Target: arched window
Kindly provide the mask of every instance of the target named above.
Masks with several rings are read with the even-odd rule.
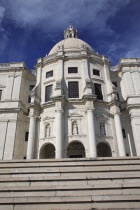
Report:
[[[100,157],[111,157],[112,155],[111,149],[109,145],[107,143],[101,142],[97,144],[97,156]]]
[[[71,142],[68,146],[67,151],[67,157],[72,158],[84,158],[85,156],[85,149],[82,143],[78,141],[73,141],[75,142]]]
[[[40,159],[46,159],[55,158],[55,148],[53,144],[50,143],[45,145],[41,148],[40,153]]]

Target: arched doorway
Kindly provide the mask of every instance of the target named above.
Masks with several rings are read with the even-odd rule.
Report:
[[[107,143],[101,142],[97,144],[97,156],[100,157],[111,157],[112,155],[111,149],[109,145]]]
[[[55,148],[53,144],[49,143],[50,144],[47,144],[41,148],[40,153],[40,159],[46,159],[55,158]]]
[[[85,149],[83,145],[83,144],[78,141],[73,141],[75,142],[71,142],[68,146],[67,151],[67,157],[72,158],[84,158],[85,156]]]

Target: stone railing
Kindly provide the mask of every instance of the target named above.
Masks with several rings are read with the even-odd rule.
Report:
[[[0,63],[0,69],[4,69],[15,68],[22,68],[26,67],[26,66],[24,62],[16,62],[18,63],[14,62],[16,63]]]
[[[4,63],[0,64],[0,69],[7,68],[11,67],[10,66],[10,64],[8,63]]]

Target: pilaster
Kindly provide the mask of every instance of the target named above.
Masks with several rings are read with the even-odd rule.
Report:
[[[117,141],[118,145],[119,153],[120,156],[126,156],[124,142],[122,132],[122,130],[120,116],[120,110],[118,106],[114,103],[112,105],[111,103],[110,112],[114,117],[115,126],[116,130]]]
[[[95,99],[90,100],[92,99],[87,98],[85,101],[85,105],[87,114],[87,120],[88,128],[88,132],[89,148],[89,154],[91,158],[93,158],[97,157],[96,139],[95,128],[95,120],[94,109],[95,109],[93,104],[93,100]]]
[[[63,120],[64,122],[63,117],[63,103],[61,100],[57,101],[55,103],[56,121],[56,156],[55,154],[56,158],[63,158],[64,153],[63,149],[64,145],[64,124]]]

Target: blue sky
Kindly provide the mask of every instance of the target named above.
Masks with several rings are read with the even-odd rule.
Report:
[[[28,68],[33,69],[37,59],[41,57],[44,57],[57,42],[63,39],[63,31],[71,24],[78,29],[79,34],[79,38],[85,41],[93,47],[95,51],[100,54],[107,55],[111,61],[112,65],[116,65],[119,61],[120,58],[127,57],[140,57],[140,0],[0,0],[0,63],[15,62],[25,62]]]

